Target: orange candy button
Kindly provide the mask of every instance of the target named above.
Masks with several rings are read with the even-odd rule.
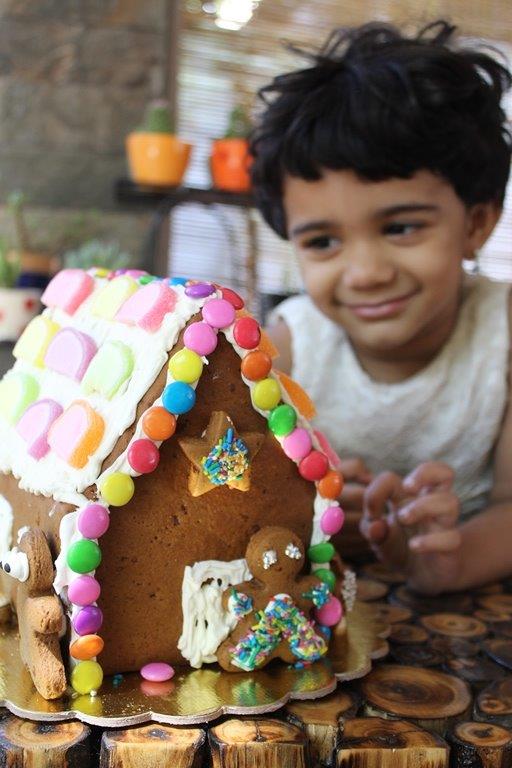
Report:
[[[92,659],[101,653],[104,647],[104,641],[100,636],[93,634],[81,636],[70,645],[70,655],[77,660],[84,661]]]
[[[146,436],[156,441],[166,440],[174,434],[176,427],[176,417],[163,407],[159,406],[154,406],[144,414],[142,422],[143,429]]]
[[[314,418],[316,414],[316,409],[311,399],[301,386],[286,374],[275,370],[281,383],[293,404],[304,418],[309,420]]]
[[[266,378],[272,367],[272,361],[270,357],[267,353],[260,350],[255,350],[246,355],[241,362],[241,371],[243,376],[250,381],[257,381]]]
[[[330,469],[323,478],[318,483],[318,491],[323,498],[336,500],[340,495],[343,488],[343,479],[339,472]]]

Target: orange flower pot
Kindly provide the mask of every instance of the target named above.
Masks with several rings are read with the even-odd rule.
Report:
[[[211,171],[213,184],[217,189],[235,192],[248,192],[251,188],[249,171],[251,160],[249,153],[249,144],[247,140],[242,138],[225,138],[212,141],[211,162]]]
[[[126,144],[130,174],[135,183],[163,186],[175,186],[181,184],[189,159],[192,145],[171,134],[150,132],[134,132],[127,135]]]

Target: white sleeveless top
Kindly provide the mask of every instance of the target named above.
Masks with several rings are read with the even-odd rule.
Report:
[[[387,469],[405,475],[426,460],[446,461],[455,471],[455,489],[461,501],[463,516],[471,515],[484,507],[492,484],[492,457],[507,401],[509,346],[508,304],[510,285],[491,281],[482,277],[468,277],[464,284],[463,300],[455,329],[440,353],[421,371],[399,383],[382,383],[372,380],[361,367],[343,329],[321,314],[307,296],[297,296],[283,302],[272,314],[283,319],[291,330],[293,363],[292,376],[311,396],[317,407],[316,427],[324,431],[341,457],[360,457],[374,474]]]

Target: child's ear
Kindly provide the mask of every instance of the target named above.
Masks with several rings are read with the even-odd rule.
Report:
[[[490,236],[498,221],[502,212],[502,207],[498,202],[476,203],[468,209],[467,218],[467,242],[468,254],[467,258],[472,258],[474,253],[482,247]]]

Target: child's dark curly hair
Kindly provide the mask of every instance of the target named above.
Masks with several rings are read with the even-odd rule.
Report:
[[[460,199],[467,205],[492,201],[502,204],[510,168],[511,136],[499,101],[512,82],[507,66],[483,51],[455,45],[454,38],[455,27],[438,20],[421,30],[414,38],[406,37],[395,27],[375,22],[355,29],[334,31],[320,50],[313,53],[291,47],[311,61],[313,66],[278,76],[259,92],[265,106],[252,137],[251,150],[253,156],[252,175],[257,204],[266,220],[279,235],[286,239],[286,224],[282,201],[283,177],[288,174],[308,180],[319,180],[322,169],[351,169],[363,178],[376,181],[393,177],[410,178],[417,170],[426,169],[440,175],[452,185]]]

